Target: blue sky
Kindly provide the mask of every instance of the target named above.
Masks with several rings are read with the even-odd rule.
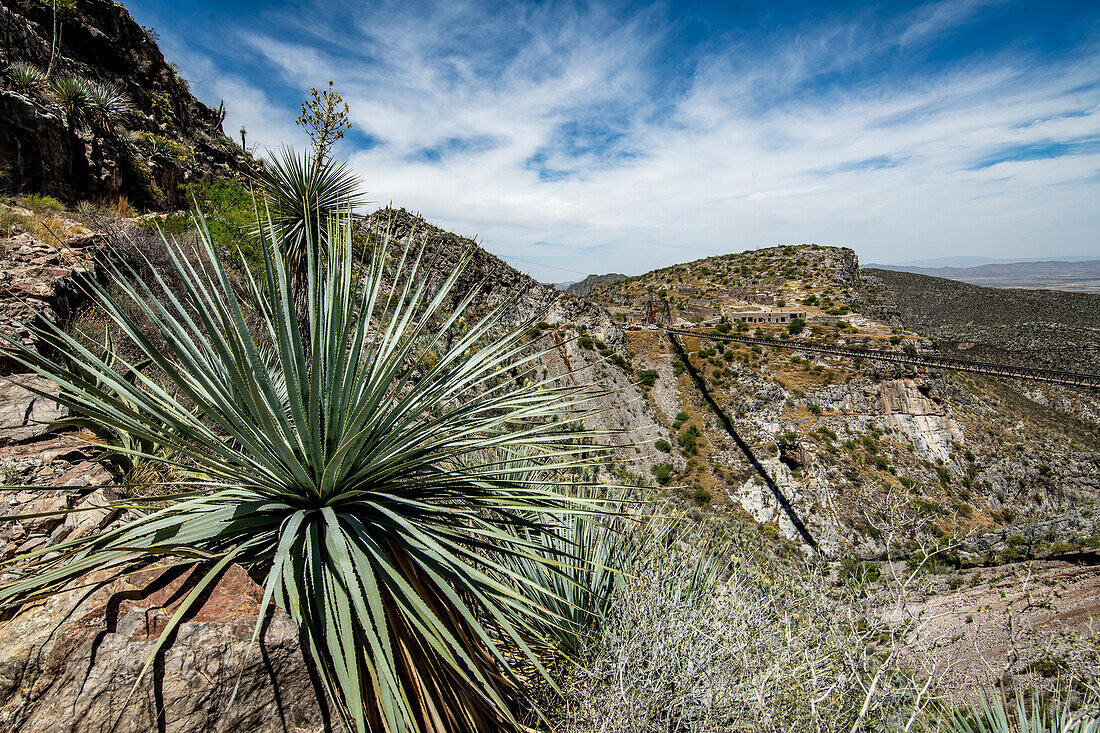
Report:
[[[951,0],[917,3],[783,2],[582,3],[430,2],[258,2],[223,0],[127,0],[138,22],[156,29],[167,57],[178,65],[198,97],[212,106],[226,101],[228,135],[246,126],[250,146],[307,145],[294,120],[308,89],[333,79],[349,103],[353,130],[335,151],[361,174],[372,200],[418,211],[438,225],[478,239],[489,249],[543,281],[574,280],[589,272],[639,272],[704,256],[772,245],[807,242],[852,246],[864,261],[891,262],[960,255],[1010,258],[1100,255],[1100,3]]]

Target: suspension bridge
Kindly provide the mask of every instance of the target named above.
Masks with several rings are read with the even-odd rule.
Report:
[[[859,347],[838,346],[810,343],[793,339],[785,341],[777,339],[762,338],[691,329],[683,329],[664,326],[662,330],[669,334],[702,338],[718,341],[732,342],[857,359],[862,359],[985,374],[1019,379],[1090,388],[1100,388],[1100,374],[1089,374],[994,363],[935,355]]]

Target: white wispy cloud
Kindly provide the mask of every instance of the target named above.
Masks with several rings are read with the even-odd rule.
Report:
[[[930,43],[981,15],[987,2],[947,0],[876,26],[861,19],[802,29],[751,48],[731,43],[695,58],[668,59],[661,7],[626,17],[593,6],[505,6],[490,15],[477,3],[393,6],[357,16],[357,24],[326,45],[292,34],[271,34],[260,25],[238,37],[242,45],[273,68],[283,84],[303,91],[333,78],[349,103],[356,131],[374,141],[364,150],[345,149],[376,201],[404,206],[462,234],[478,234],[491,250],[575,271],[638,271],[711,254],[790,241],[852,245],[867,259],[887,262],[958,253],[1016,256],[1100,253],[1100,147],[1089,143],[1100,139],[1100,63],[1088,47],[1053,64],[1012,48],[914,74],[858,75],[842,83],[816,84],[825,74],[854,74],[892,49]],[[295,111],[276,108],[253,83],[230,77],[208,85],[230,108],[229,131],[242,119],[257,142],[269,144],[302,137],[291,125]],[[516,262],[542,279],[572,279],[565,273]],[[660,74],[671,63],[690,71],[672,80]]]

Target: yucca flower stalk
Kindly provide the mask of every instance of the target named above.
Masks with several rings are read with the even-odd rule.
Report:
[[[171,465],[192,477],[171,495],[130,499],[129,506],[148,506],[141,516],[109,530],[11,559],[0,567],[17,578],[0,587],[0,605],[10,607],[53,592],[94,569],[122,573],[153,562],[200,563],[200,578],[156,645],[158,651],[191,605],[231,562],[241,564],[262,581],[264,610],[275,602],[299,624],[344,726],[360,732],[517,730],[515,710],[531,668],[547,675],[531,643],[543,643],[539,625],[550,612],[518,590],[530,582],[500,558],[510,556],[550,564],[562,562],[539,554],[541,514],[592,511],[553,482],[527,482],[531,461],[561,477],[591,464],[593,431],[562,428],[584,418],[591,392],[551,380],[517,385],[512,369],[526,370],[540,358],[525,341],[523,329],[501,332],[506,302],[477,320],[447,349],[443,338],[474,298],[475,287],[450,314],[439,312],[470,256],[439,274],[421,249],[405,248],[391,278],[382,278],[387,246],[377,246],[364,272],[352,260],[352,221],[346,213],[327,222],[324,253],[306,230],[308,341],[300,337],[287,268],[286,230],[268,221],[264,227],[265,282],[250,278],[238,294],[202,220],[197,253],[164,242],[187,297],[177,298],[158,274],[147,282],[121,264],[108,265],[108,284],[89,281],[86,288],[114,325],[155,368],[157,381],[122,360],[110,364],[58,328],[46,326],[40,336],[66,359],[47,357],[13,342],[8,348],[22,363],[60,386],[60,401],[85,417],[159,447],[141,458]],[[520,451],[524,462],[490,459],[502,450]],[[439,355],[430,367],[419,359],[425,346]],[[150,337],[130,314],[134,308],[156,334]]]

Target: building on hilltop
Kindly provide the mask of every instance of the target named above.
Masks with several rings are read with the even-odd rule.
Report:
[[[750,307],[733,310],[724,314],[730,322],[742,321],[746,323],[755,324],[785,325],[790,323],[797,318],[805,320],[807,315],[805,311],[792,309],[768,309],[756,307]]]

